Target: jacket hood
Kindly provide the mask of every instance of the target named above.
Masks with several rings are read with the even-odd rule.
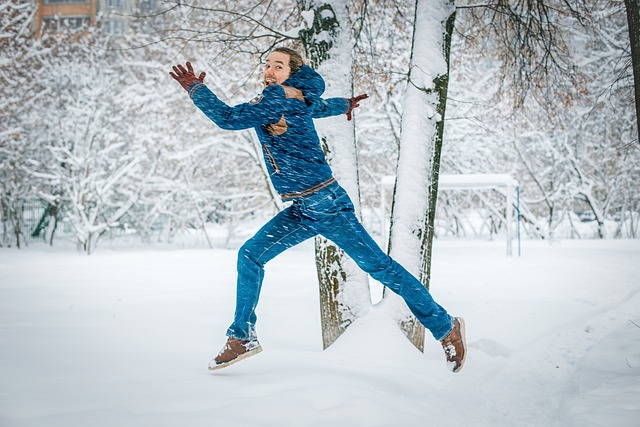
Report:
[[[323,78],[317,72],[307,65],[303,65],[300,70],[291,75],[282,85],[293,87],[300,90],[303,94],[308,105],[314,104],[322,95],[325,89],[325,83]]]

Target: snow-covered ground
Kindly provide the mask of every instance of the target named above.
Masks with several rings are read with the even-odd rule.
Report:
[[[287,252],[269,264],[257,324],[264,353],[220,371],[207,372],[207,361],[222,347],[234,307],[235,252],[230,250],[103,247],[89,257],[74,251],[33,245],[24,250],[0,249],[0,427],[218,426],[222,427],[291,426],[343,427],[372,426],[632,426],[640,420],[640,240],[523,242],[522,257],[505,258],[504,242],[445,240],[435,242],[432,293],[452,314],[465,316],[470,349],[465,368],[458,374],[448,373],[440,345],[428,338],[424,354],[414,349],[389,320],[383,303],[353,325],[331,348],[322,352],[317,289],[312,245],[307,243]]]

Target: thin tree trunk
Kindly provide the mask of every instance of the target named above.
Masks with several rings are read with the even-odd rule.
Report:
[[[636,117],[636,125],[638,133],[638,143],[640,143],[640,2],[637,0],[625,0],[629,28],[632,64],[634,78]]]
[[[16,200],[14,203],[14,208],[12,213],[14,225],[14,232],[16,240],[16,246],[19,250],[21,247],[21,236],[22,238],[21,221],[20,223],[21,218],[19,204]]]

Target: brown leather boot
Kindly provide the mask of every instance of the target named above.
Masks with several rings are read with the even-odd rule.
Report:
[[[455,373],[460,371],[464,364],[466,357],[467,349],[465,333],[465,326],[464,319],[460,317],[455,317],[454,322],[453,329],[445,338],[440,341],[445,352],[448,366],[451,371]]]
[[[257,340],[249,341],[229,337],[224,347],[218,355],[218,356],[210,361],[208,369],[213,370],[220,369],[245,359],[262,351],[262,348]]]

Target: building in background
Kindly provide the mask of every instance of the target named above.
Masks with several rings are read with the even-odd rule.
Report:
[[[34,33],[36,37],[44,31],[80,30],[98,25],[108,34],[123,34],[128,30],[130,18],[138,13],[148,13],[155,9],[156,0],[34,0],[36,11],[34,22]]]

